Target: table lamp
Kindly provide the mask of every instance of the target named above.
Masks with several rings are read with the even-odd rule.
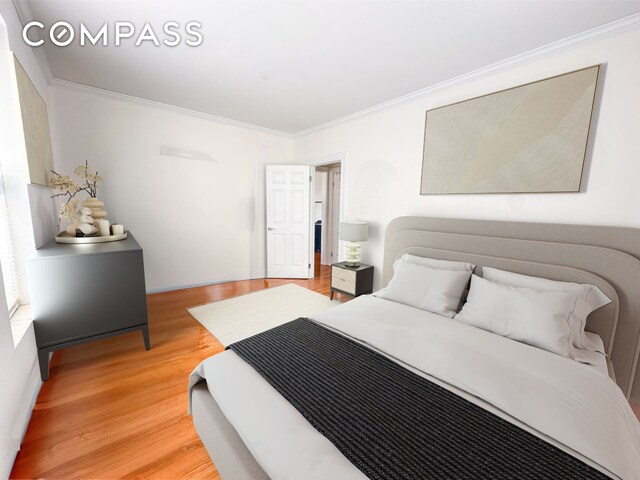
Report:
[[[368,222],[340,222],[339,235],[340,240],[346,241],[346,265],[350,267],[358,267],[360,264],[360,249],[361,247],[360,242],[367,241],[368,237]]]

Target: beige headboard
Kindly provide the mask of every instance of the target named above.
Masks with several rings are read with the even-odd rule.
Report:
[[[640,369],[636,371],[640,346],[640,229],[594,226],[513,222],[421,217],[401,217],[391,221],[386,230],[383,271],[383,286],[387,285],[393,274],[393,261],[405,252],[440,259],[466,261],[479,265],[476,273],[481,274],[481,266],[488,266],[558,280],[594,284],[613,300],[611,304],[596,311],[588,317],[587,330],[599,334],[602,338],[615,371],[616,381],[627,397],[640,402]]]

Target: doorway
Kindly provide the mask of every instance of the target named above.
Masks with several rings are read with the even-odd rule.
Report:
[[[266,236],[267,278],[308,278],[312,277],[311,244],[312,235],[311,228],[311,206],[313,178],[312,167],[305,165],[267,165],[265,173],[266,205]]]
[[[331,270],[330,265],[340,261],[344,256],[339,238],[339,223],[345,207],[344,189],[345,179],[345,159],[343,153],[311,161],[308,165],[267,165],[265,175],[266,205],[266,262],[267,278],[311,278],[330,275]]]
[[[339,261],[340,256],[339,227],[341,213],[342,161],[315,166],[314,225],[313,234],[314,255],[314,276],[317,277],[323,274],[323,270],[328,266]]]

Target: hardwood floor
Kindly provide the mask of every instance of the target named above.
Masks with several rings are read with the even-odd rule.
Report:
[[[17,457],[11,478],[200,478],[219,479],[218,475],[196,433],[187,411],[187,378],[192,369],[202,360],[223,350],[222,345],[205,329],[186,312],[187,307],[240,295],[287,283],[295,283],[326,295],[330,288],[330,267],[322,266],[312,280],[249,280],[149,295],[148,302],[152,349],[145,352],[141,335],[133,333],[59,351],[54,356],[49,380],[44,384],[38,398],[22,448]],[[640,419],[640,405],[632,404],[635,413]]]
[[[55,352],[51,368],[49,381],[45,382],[37,400],[24,442],[15,462],[11,478],[220,478],[195,431],[191,418],[187,413],[187,376],[200,361],[223,350],[223,346],[203,327],[186,312],[187,307],[232,297],[287,283],[296,283],[328,296],[330,287],[330,267],[322,266],[313,280],[293,280],[279,279],[242,281],[147,295],[152,348],[146,352],[140,333],[127,334]]]

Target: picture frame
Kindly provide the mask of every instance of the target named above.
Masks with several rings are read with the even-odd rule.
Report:
[[[20,104],[20,108],[28,163],[29,183],[49,187],[49,174],[53,167],[51,144],[47,106],[20,63],[14,55],[15,70]]]
[[[441,194],[538,193],[580,192],[598,85],[600,64],[580,69],[428,110],[425,115],[425,129],[420,193],[424,195]]]

